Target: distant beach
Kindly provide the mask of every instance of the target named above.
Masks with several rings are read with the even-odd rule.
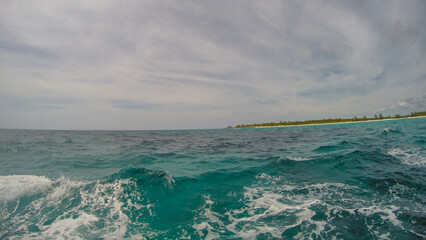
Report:
[[[242,127],[235,127],[232,129],[245,128],[267,128],[286,127],[290,127],[305,126],[324,125],[342,124],[357,123],[361,123],[379,121],[387,121],[396,120],[409,119],[422,118],[426,117],[426,116],[418,116],[414,117],[408,117],[394,118],[374,119],[365,120],[355,121],[345,121],[339,122],[323,123],[319,123],[299,124],[286,125],[266,126],[250,126],[250,125]]]
[[[395,114],[394,118],[390,116],[385,117],[381,114],[375,114],[373,118],[369,118],[365,115],[360,118],[356,116],[352,118],[332,118],[317,120],[291,121],[284,121],[264,123],[244,124],[238,125],[232,128],[255,128],[278,127],[304,126],[331,124],[356,123],[360,122],[383,121],[405,119],[410,118],[419,118],[426,117],[426,112],[425,111],[421,112],[413,112],[409,114],[405,115]],[[226,127],[229,128],[231,127]]]

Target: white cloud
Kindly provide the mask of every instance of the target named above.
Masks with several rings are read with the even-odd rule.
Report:
[[[286,120],[329,117],[345,112],[350,116],[363,111],[367,113],[383,108],[398,100],[421,95],[425,92],[426,35],[425,16],[421,10],[426,5],[422,1],[400,4],[396,1],[354,3],[350,2],[292,2],[272,1],[267,3],[240,1],[199,2],[195,1],[166,2],[150,1],[77,1],[63,2],[45,0],[41,2],[1,1],[0,6],[0,127],[63,128],[71,129],[86,128],[129,128],[134,129],[165,128],[216,127],[245,122]]]

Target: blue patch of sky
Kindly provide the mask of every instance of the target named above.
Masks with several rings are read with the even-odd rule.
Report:
[[[41,59],[57,59],[58,57],[50,52],[37,47],[32,46],[18,43],[9,43],[4,41],[0,41],[0,50],[13,54],[20,55],[29,56]]]

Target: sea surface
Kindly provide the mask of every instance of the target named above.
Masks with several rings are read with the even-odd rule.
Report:
[[[66,131],[0,130],[0,239],[261,239],[426,239],[426,118],[374,122],[256,129],[187,130],[171,131]]]

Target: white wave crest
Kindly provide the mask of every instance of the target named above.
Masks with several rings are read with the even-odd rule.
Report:
[[[369,206],[371,207],[367,207],[358,209],[359,212],[367,216],[373,215],[375,214],[379,215],[382,219],[383,220],[391,222],[394,226],[398,226],[401,227],[402,225],[400,221],[397,218],[394,212],[399,209],[398,207],[394,206],[383,207],[375,206]]]
[[[16,239],[118,239],[124,238],[128,228],[128,225],[131,221],[125,212],[133,212],[133,210],[147,210],[142,212],[152,215],[151,209],[153,204],[142,205],[137,201],[141,200],[138,192],[126,192],[126,189],[134,189],[136,183],[127,179],[116,180],[112,182],[104,182],[100,181],[92,182],[87,182],[73,181],[63,177],[55,181],[52,181],[44,177],[30,176],[23,177],[19,176],[5,178],[4,176],[0,179],[0,183],[5,184],[11,182],[16,183],[12,186],[18,187],[27,183],[37,182],[24,189],[19,192],[15,192],[2,189],[1,191],[8,192],[9,199],[15,198],[21,194],[26,194],[43,191],[42,195],[30,203],[25,208],[25,210],[17,214],[6,213],[7,209],[0,209],[0,216],[8,221],[8,225],[12,227],[21,233]],[[28,229],[30,222],[40,230],[38,232],[34,232]],[[45,210],[48,210],[52,222],[46,224]],[[130,236],[131,239],[143,239],[141,232]],[[14,179],[25,179],[25,181],[14,181]],[[33,187],[36,186],[36,190],[29,190]],[[20,204],[17,200],[16,207]]]
[[[311,158],[305,157],[300,157],[290,156],[290,155],[285,157],[288,159],[294,161],[307,161],[311,160]]]
[[[225,226],[223,222],[219,219],[220,215],[212,211],[211,208],[214,203],[210,198],[210,196],[204,196],[205,202],[201,209],[202,209],[200,216],[195,218],[195,222],[193,226],[192,227],[196,230],[198,234],[201,238],[209,240],[213,239],[217,239],[219,236],[218,232],[223,232],[219,229],[217,231],[213,225],[219,226],[222,230]],[[203,232],[207,232],[206,234]]]
[[[244,197],[247,204],[243,209],[229,211],[224,214],[220,214],[211,210],[214,203],[209,196],[205,196],[206,201],[203,207],[200,216],[196,218],[196,222],[192,227],[197,231],[198,235],[204,239],[215,239],[219,237],[219,233],[229,232],[234,234],[236,238],[250,239],[254,239],[261,234],[270,234],[276,238],[281,238],[281,234],[287,229],[301,224],[307,220],[316,226],[315,232],[319,234],[323,229],[326,223],[321,221],[315,221],[311,219],[316,213],[308,208],[320,203],[320,200],[316,199],[303,202],[287,204],[282,201],[283,196],[277,193],[260,188],[253,187],[253,188],[246,187]],[[297,217],[297,221],[290,223],[286,225],[278,224],[265,220],[269,218],[273,218],[279,215],[295,214]]]
[[[41,234],[40,234],[43,239],[85,239],[78,235],[79,231],[78,230],[84,227],[87,228],[95,222],[99,220],[96,216],[84,212],[80,212],[73,217],[66,218],[62,217],[58,218],[51,224],[47,226],[42,226],[41,230],[42,230]],[[35,240],[40,236],[34,236]]]
[[[8,175],[6,176],[0,176],[0,200],[7,201],[13,200],[19,197],[26,195],[32,195],[43,192],[50,188],[53,182],[48,178],[43,176],[27,175]]]
[[[362,195],[368,190],[355,186],[339,183],[332,183],[302,184],[285,182],[279,177],[273,177],[266,174],[257,175],[258,183],[245,188],[243,197],[240,201],[244,204],[242,208],[232,210],[222,213],[215,211],[215,203],[209,196],[205,196],[205,203],[201,208],[200,214],[196,218],[193,227],[202,239],[215,239],[225,234],[238,238],[247,239],[256,239],[260,237],[272,237],[280,239],[287,234],[292,234],[292,229],[299,229],[297,234],[291,237],[295,239],[302,239],[335,238],[338,227],[335,223],[339,223],[342,217],[347,218],[364,216],[370,235],[379,238],[386,238],[391,233],[382,226],[390,224],[395,227],[417,234],[413,230],[406,229],[398,217],[399,208],[393,203],[393,199],[383,199],[377,202],[366,199],[353,198],[353,194]],[[370,220],[379,217],[382,221],[378,222]]]
[[[398,148],[394,148],[396,149],[389,149],[388,154],[398,159],[404,164],[408,165],[421,166],[426,166],[426,158],[422,153],[420,149],[414,149],[406,150]]]

